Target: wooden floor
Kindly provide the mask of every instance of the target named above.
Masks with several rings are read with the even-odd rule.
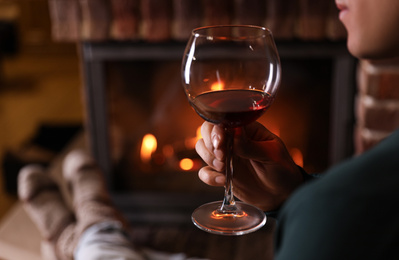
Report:
[[[0,86],[0,163],[2,163],[3,156],[6,151],[17,151],[21,146],[25,142],[32,136],[40,124],[45,123],[78,123],[82,122],[83,116],[83,108],[81,96],[81,81],[79,63],[76,53],[58,54],[20,54],[14,57],[7,57],[0,60],[0,73],[1,77]],[[0,220],[16,201],[16,197],[5,192],[2,169],[0,167]]]

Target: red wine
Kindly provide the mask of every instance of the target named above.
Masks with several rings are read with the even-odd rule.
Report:
[[[227,127],[239,127],[257,120],[267,109],[271,105],[273,98],[266,93],[255,90],[224,90],[220,91],[207,92],[199,95],[190,102],[198,114],[207,121]]]

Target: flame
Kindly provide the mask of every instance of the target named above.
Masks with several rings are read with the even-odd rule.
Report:
[[[150,161],[152,153],[157,150],[157,141],[154,135],[150,134],[146,134],[143,138],[142,143],[140,154],[140,157],[143,162],[147,162]]]
[[[218,81],[213,83],[212,82],[211,89],[213,91],[223,90],[224,88],[224,82],[222,81]]]
[[[290,150],[290,154],[294,161],[298,166],[303,167],[303,155],[301,151],[297,148],[291,148]]]
[[[194,167],[194,163],[193,160],[192,160],[188,158],[185,158],[181,160],[179,165],[181,169],[186,171],[190,170]]]

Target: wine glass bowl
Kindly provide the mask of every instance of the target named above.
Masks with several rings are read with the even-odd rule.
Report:
[[[190,104],[199,115],[205,120],[224,127],[226,136],[226,176],[225,195],[223,201],[205,204],[194,211],[192,219],[196,226],[208,232],[227,235],[241,235],[257,230],[266,223],[266,215],[256,207],[234,200],[232,180],[233,180],[232,156],[233,150],[233,140],[235,129],[257,120],[272,104],[280,84],[281,72],[280,60],[272,34],[268,29],[256,26],[236,25],[228,25],[226,26],[213,26],[197,28],[192,33],[185,50],[182,63],[182,80],[186,95]]]

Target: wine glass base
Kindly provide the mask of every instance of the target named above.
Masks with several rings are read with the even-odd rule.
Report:
[[[220,209],[222,205],[222,201],[218,201],[205,204],[196,209],[192,215],[192,222],[200,229],[213,234],[235,236],[247,234],[256,231],[265,225],[267,218],[263,211],[251,205],[241,202],[236,202],[237,211],[233,212],[226,211],[221,213]]]

